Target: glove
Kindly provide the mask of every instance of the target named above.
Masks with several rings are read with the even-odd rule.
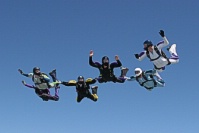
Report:
[[[25,85],[26,85],[26,82],[24,81],[21,82]]]
[[[138,54],[134,54],[136,59],[139,59],[139,55]]]
[[[163,29],[162,31],[161,29],[159,33],[163,38],[165,35]]]
[[[20,69],[17,70],[21,73],[19,74],[23,74],[23,71]]]

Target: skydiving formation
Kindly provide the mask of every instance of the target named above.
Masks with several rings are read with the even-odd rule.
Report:
[[[39,67],[34,67],[32,73],[25,74],[21,69],[18,69],[21,75],[31,78],[34,84],[35,85],[27,84],[23,79],[22,84],[27,87],[34,89],[36,94],[44,101],[52,100],[57,102],[59,99],[59,93],[60,85],[69,86],[73,86],[76,88],[77,96],[77,102],[80,103],[82,99],[87,98],[95,102],[99,99],[97,94],[98,90],[98,85],[89,86],[95,84],[98,80],[98,84],[110,82],[117,83],[125,83],[125,81],[135,81],[140,84],[140,86],[150,91],[157,87],[165,87],[165,82],[158,73],[163,71],[167,65],[179,63],[179,59],[178,55],[176,51],[176,44],[173,44],[167,48],[170,54],[170,58],[167,58],[166,54],[165,54],[162,49],[170,44],[167,39],[163,30],[160,30],[159,33],[164,40],[155,45],[149,40],[144,41],[143,45],[145,50],[138,54],[134,54],[137,60],[142,61],[147,56],[153,64],[155,68],[144,71],[139,67],[135,67],[134,73],[136,73],[130,77],[126,76],[129,69],[125,67],[123,67],[118,55],[115,56],[115,62],[110,63],[109,56],[102,56],[101,63],[93,61],[94,52],[91,50],[89,54],[89,65],[99,70],[99,75],[94,78],[90,78],[86,79],[82,76],[78,76],[77,81],[73,80],[65,81],[57,79],[56,69],[52,70],[49,74],[54,82],[51,82],[49,77],[46,73],[41,72]],[[120,68],[121,73],[120,76],[116,76],[114,73],[115,68]],[[51,88],[55,88],[55,94],[53,97],[50,93]]]

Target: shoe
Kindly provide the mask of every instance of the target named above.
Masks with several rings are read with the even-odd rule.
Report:
[[[52,70],[49,74],[51,76],[56,73],[56,69]]]
[[[125,67],[121,67],[121,77],[125,77],[129,69]]]
[[[92,94],[97,94],[97,92],[98,86],[93,86],[91,87],[92,91]]]

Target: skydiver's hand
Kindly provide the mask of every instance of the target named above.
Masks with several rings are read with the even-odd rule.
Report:
[[[134,54],[136,59],[139,59],[139,54]]]
[[[25,85],[26,85],[26,82],[24,81],[21,82]]]
[[[117,61],[119,60],[119,56],[117,54],[115,57],[116,62]]]
[[[162,31],[161,29],[159,33],[163,38],[165,35],[163,29]]]
[[[21,73],[19,74],[23,74],[23,71],[20,69],[17,70]]]
[[[92,57],[94,53],[91,49],[90,53],[90,57]]]

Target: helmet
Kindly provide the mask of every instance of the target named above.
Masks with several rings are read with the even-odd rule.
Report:
[[[153,44],[150,40],[146,40],[143,44],[145,45],[146,43],[145,49],[149,47],[149,46],[153,46]]]
[[[108,66],[109,62],[109,58],[106,56],[105,55],[102,59],[102,64]]]
[[[142,73],[142,69],[140,68],[135,68],[135,73],[136,77],[141,75]]]
[[[82,76],[78,76],[78,83],[83,83],[84,81],[84,77]]]
[[[37,73],[36,74],[36,70],[39,70],[40,72],[40,68],[38,67],[34,67],[33,70],[33,74],[39,75],[38,74],[41,72]]]

